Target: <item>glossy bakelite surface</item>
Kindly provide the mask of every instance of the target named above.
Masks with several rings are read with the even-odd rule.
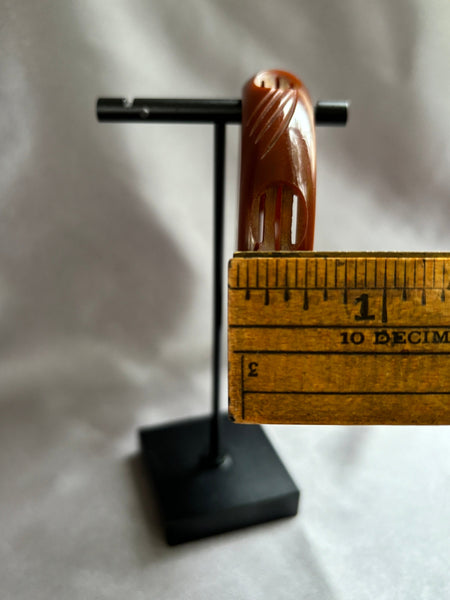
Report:
[[[243,89],[242,112],[241,174],[238,240],[238,251],[277,251],[312,250],[314,235],[316,180],[316,151],[314,117],[314,109],[307,89],[299,79],[287,72],[276,70],[260,72],[246,84]]]

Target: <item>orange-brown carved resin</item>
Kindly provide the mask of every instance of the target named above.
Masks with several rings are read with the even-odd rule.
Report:
[[[316,151],[314,117],[314,109],[307,89],[299,79],[287,72],[276,70],[260,72],[246,84],[243,89],[242,114],[241,176],[238,239],[238,251],[277,251],[312,250],[314,235],[316,180]]]

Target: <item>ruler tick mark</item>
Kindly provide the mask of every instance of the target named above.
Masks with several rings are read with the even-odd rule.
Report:
[[[265,305],[269,305],[269,287],[268,283],[269,269],[269,263],[266,259],[265,266],[266,264],[265,279]]]
[[[445,261],[443,261],[442,266],[442,282],[441,301],[444,302],[445,302]]]
[[[247,260],[246,265],[246,290],[245,299],[248,300],[250,299],[250,291],[249,272],[249,263]]]
[[[346,306],[348,299],[348,262],[349,261],[345,260],[344,271],[344,285],[343,302]]]
[[[305,259],[305,264],[304,285],[304,299],[303,308],[304,310],[308,310],[309,306],[308,291],[308,261],[309,260]]]
[[[423,259],[423,277],[422,296],[422,300],[421,298],[422,305],[426,305],[426,293],[425,289],[426,283],[426,261],[427,260]]]
[[[388,321],[387,312],[387,259],[385,259],[384,268],[384,284],[383,288],[382,309],[382,322],[385,323]]]
[[[266,260],[266,282],[264,296],[264,303],[267,307],[270,301],[269,294],[269,262],[270,261]]]
[[[290,298],[289,288],[288,281],[288,271],[289,261],[286,261],[285,274],[285,281],[284,300],[286,302],[288,302]]]
[[[403,282],[402,300],[405,301],[407,300],[406,284],[407,270],[407,263],[405,259],[404,263]]]

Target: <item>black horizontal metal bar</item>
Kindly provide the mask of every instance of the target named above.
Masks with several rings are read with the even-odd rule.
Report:
[[[341,126],[345,126],[348,119],[349,105],[349,101],[320,101],[316,103],[315,110],[315,121],[316,125]]]
[[[100,98],[97,102],[97,119],[102,122],[134,122],[187,123],[240,123],[242,116],[242,104],[240,99],[136,99],[131,102],[123,98]],[[315,112],[315,119],[316,125],[328,125],[343,126],[347,123],[349,102],[344,101],[324,101],[316,103]]]
[[[97,116],[99,121],[140,122],[158,122],[213,123],[217,122],[232,123],[239,123],[241,119],[241,100],[166,99],[135,99],[132,103],[120,98],[100,98],[97,103]]]

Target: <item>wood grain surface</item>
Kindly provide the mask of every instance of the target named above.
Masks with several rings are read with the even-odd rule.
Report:
[[[311,252],[277,253],[242,252],[235,255],[229,265],[228,331],[229,381],[229,416],[238,423],[340,424],[450,424],[450,253],[321,253]]]

